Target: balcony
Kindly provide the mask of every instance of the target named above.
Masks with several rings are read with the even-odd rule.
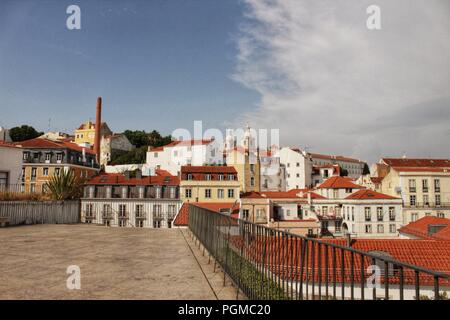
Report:
[[[110,211],[102,211],[102,219],[109,220],[115,219],[114,218],[113,213]]]
[[[450,208],[450,202],[446,202],[436,203],[428,202],[424,203],[417,202],[414,204],[405,204],[404,207],[406,208],[425,209],[439,209]]]
[[[92,213],[87,212],[83,212],[83,214],[86,220],[95,220],[96,218],[96,217],[95,213],[91,212]]]

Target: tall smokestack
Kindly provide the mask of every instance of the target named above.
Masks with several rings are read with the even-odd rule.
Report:
[[[102,98],[98,96],[97,101],[96,114],[95,135],[94,147],[94,151],[96,155],[97,163],[100,163],[100,147],[101,135],[100,137],[101,131],[101,118]]]

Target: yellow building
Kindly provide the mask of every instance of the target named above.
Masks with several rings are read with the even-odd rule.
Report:
[[[218,203],[230,202],[231,203],[236,202],[239,198],[239,189],[240,185],[236,171],[233,167],[227,166],[181,166],[180,189],[180,197],[183,202]]]
[[[236,169],[238,175],[238,179],[240,183],[240,192],[260,192],[260,163],[259,156],[257,152],[251,152],[247,149],[242,147],[237,147],[227,152],[226,159],[227,165],[232,166]]]
[[[95,123],[94,123],[90,121],[86,121],[88,122],[82,124],[79,128],[75,130],[75,143],[78,144],[82,144],[87,143],[91,145],[94,145],[95,137]],[[107,136],[112,135],[112,131],[109,129],[108,125],[104,122],[102,122],[101,131],[101,136]]]
[[[406,224],[413,222],[425,216],[433,216],[450,218],[450,160],[444,159],[413,159],[401,158],[397,159],[387,158],[382,158],[379,163],[387,166],[387,170],[381,181],[381,193],[403,198],[403,223]]]

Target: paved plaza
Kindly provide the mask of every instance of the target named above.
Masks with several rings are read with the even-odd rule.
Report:
[[[186,230],[174,229],[153,229],[111,228],[93,225],[35,225],[0,228],[0,299],[235,299],[236,293],[232,285],[223,286],[223,273],[213,270],[213,265],[192,242]],[[69,276],[66,272],[69,265],[78,265],[81,271],[81,290],[67,290],[66,280]]]

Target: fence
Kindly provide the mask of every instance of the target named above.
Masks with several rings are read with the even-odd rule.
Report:
[[[80,223],[80,201],[0,201],[0,218],[7,218],[9,225],[32,224],[63,224]]]
[[[447,291],[450,287],[450,278],[448,274],[436,272],[401,262],[380,254],[362,251],[333,243],[329,241],[303,237],[286,232],[269,228],[191,205],[189,209],[189,228],[193,234],[225,272],[249,299],[277,299],[288,300],[317,299],[397,299],[401,300],[412,299],[438,299],[447,298]]]

